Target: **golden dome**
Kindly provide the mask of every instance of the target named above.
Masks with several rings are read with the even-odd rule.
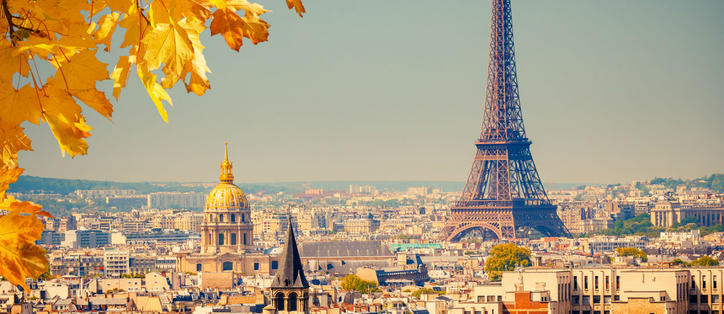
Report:
[[[248,200],[244,192],[237,186],[233,183],[232,164],[228,159],[228,147],[225,147],[225,157],[221,164],[221,168],[220,183],[208,195],[204,210],[209,209],[214,210],[219,209],[224,210],[245,209],[249,208]]]

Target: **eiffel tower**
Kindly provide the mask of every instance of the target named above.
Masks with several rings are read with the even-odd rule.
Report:
[[[451,205],[451,212],[441,233],[442,238],[449,241],[455,241],[474,230],[482,231],[483,238],[492,233],[499,239],[515,239],[517,234],[523,236],[534,230],[546,236],[569,236],[569,233],[556,213],[556,206],[551,203],[542,184],[530,152],[531,141],[527,138],[522,118],[516,70],[510,0],[492,0],[492,19],[488,73],[485,100],[484,115],[481,134],[475,144],[477,151],[460,200]]]

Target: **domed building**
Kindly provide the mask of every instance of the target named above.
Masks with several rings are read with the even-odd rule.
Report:
[[[242,190],[233,183],[232,163],[228,159],[228,147],[225,147],[225,156],[221,164],[220,182],[208,195],[204,208],[204,219],[202,225],[202,252],[210,254],[233,252],[239,252],[253,247],[253,225],[250,218],[250,207],[246,196]]]
[[[228,157],[228,145],[225,149],[224,159],[221,163],[220,183],[208,194],[203,213],[204,217],[201,229],[201,245],[194,250],[176,253],[178,260],[178,270],[184,272],[232,272],[240,274],[274,274],[278,268],[278,256],[265,255],[262,251],[254,246],[253,235],[253,227],[248,199],[243,191],[234,184],[233,166]]]

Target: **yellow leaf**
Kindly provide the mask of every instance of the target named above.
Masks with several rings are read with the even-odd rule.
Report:
[[[29,85],[25,85],[16,91],[9,82],[4,83],[0,83],[0,127],[5,126],[19,126],[22,122],[27,121],[35,124],[39,124],[41,113],[41,107],[37,99],[36,91]]]
[[[44,226],[42,222],[34,215],[21,215],[19,211],[12,211],[7,214],[0,217],[0,273],[3,277],[14,285],[22,285],[26,291],[31,291],[24,281],[26,277],[36,278],[48,270],[48,261],[45,255],[45,250],[34,244],[34,242],[40,239]]]
[[[209,0],[211,3],[219,9],[225,9],[226,7],[226,0]]]
[[[192,44],[188,37],[187,33],[183,27],[173,24],[159,24],[153,29],[143,38],[142,43],[144,47],[143,61],[149,70],[157,69],[161,63],[165,63],[163,70],[167,77],[166,83],[168,87],[172,86],[182,77],[185,67],[193,58],[194,54]]]
[[[188,83],[184,82],[187,92],[193,92],[200,96],[204,94],[206,90],[210,88],[209,80],[206,75],[210,71],[206,63],[205,57],[202,52],[204,48],[200,41],[200,34],[205,28],[200,20],[187,19],[178,23],[181,25],[186,29],[194,49],[194,58],[191,63],[191,65],[187,65],[186,71],[191,73],[190,78]]]
[[[28,151],[32,150],[30,140],[23,132],[23,128],[19,126],[2,126],[0,129],[0,141],[1,153],[0,157],[2,162],[0,166],[9,168],[10,169],[18,168],[17,158],[19,150],[24,150]],[[8,186],[0,181],[0,183],[0,188]],[[4,194],[0,194],[0,200],[4,198]]]
[[[63,94],[69,94],[79,99],[105,117],[110,119],[113,111],[113,107],[106,97],[104,93],[96,89],[96,82],[105,80],[109,78],[106,68],[106,64],[101,62],[96,58],[94,50],[84,50],[84,51],[72,57],[68,62],[62,63],[56,75],[48,80],[46,91],[47,95],[53,97]]]
[[[72,157],[80,154],[82,155],[86,154],[88,145],[85,139],[91,135],[89,131],[93,129],[85,123],[85,119],[81,114],[81,109],[70,95],[66,95],[59,93],[51,98],[48,97],[44,98],[43,105],[44,110],[43,117],[48,123],[54,135],[58,141],[62,154],[68,153]]]
[[[126,29],[124,39],[120,46],[122,48],[133,45],[136,43],[141,42],[140,41],[146,32],[149,26],[147,20],[143,18],[141,14],[137,9],[135,5],[131,5],[128,9],[126,16],[117,24]]]
[[[157,83],[156,79],[156,75],[139,65],[136,71],[137,74],[141,80],[149,95],[156,107],[163,120],[168,123],[168,115],[164,107],[162,102],[163,100],[167,101],[170,105],[173,105],[172,101],[170,97],[166,91],[161,85]]]
[[[270,11],[264,9],[263,6],[257,3],[251,3],[246,0],[227,0],[226,5],[234,10],[244,10],[245,14],[249,14],[258,16],[265,13]]]
[[[112,36],[115,31],[120,15],[121,14],[117,12],[113,12],[110,14],[105,15],[99,19],[98,24],[99,26],[94,35],[95,40],[105,45],[106,46],[105,51],[110,51]]]
[[[303,13],[306,13],[305,9],[301,1],[302,0],[286,0],[287,5],[289,9],[290,9],[294,8],[301,18],[302,16],[303,18]]]
[[[169,15],[170,8],[173,4],[173,0],[167,0],[155,1],[155,0],[150,3],[150,6],[148,15],[150,22],[151,28],[156,28],[160,24],[164,23],[167,24],[171,22],[170,13]]]
[[[0,40],[0,60],[2,60],[3,65],[0,69],[0,83],[10,81],[15,73],[19,73],[23,76],[28,76],[30,68],[25,58],[16,48],[12,46],[10,42],[6,40]]]
[[[127,78],[128,74],[131,64],[128,56],[121,56],[118,61],[115,68],[112,73],[110,77],[114,80],[113,95],[117,100],[121,91],[126,85]]]
[[[0,200],[4,200],[6,197],[6,192],[9,187],[9,184],[15,183],[24,170],[21,168],[14,167],[10,167],[5,165],[0,165]]]

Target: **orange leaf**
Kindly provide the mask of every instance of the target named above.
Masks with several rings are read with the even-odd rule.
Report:
[[[0,210],[13,211],[19,211],[20,213],[41,215],[47,217],[52,218],[51,214],[47,212],[42,210],[42,206],[32,202],[28,201],[21,201],[17,200],[12,196],[8,196],[4,201],[0,202]]]
[[[244,33],[242,27],[242,19],[234,11],[228,8],[218,9],[213,13],[213,19],[210,28],[211,35],[221,34],[229,47],[239,52],[239,50],[243,43]]]
[[[301,1],[302,0],[286,0],[287,5],[289,9],[290,9],[294,8],[301,18],[302,16],[303,18],[303,13],[306,13],[306,11]]]

